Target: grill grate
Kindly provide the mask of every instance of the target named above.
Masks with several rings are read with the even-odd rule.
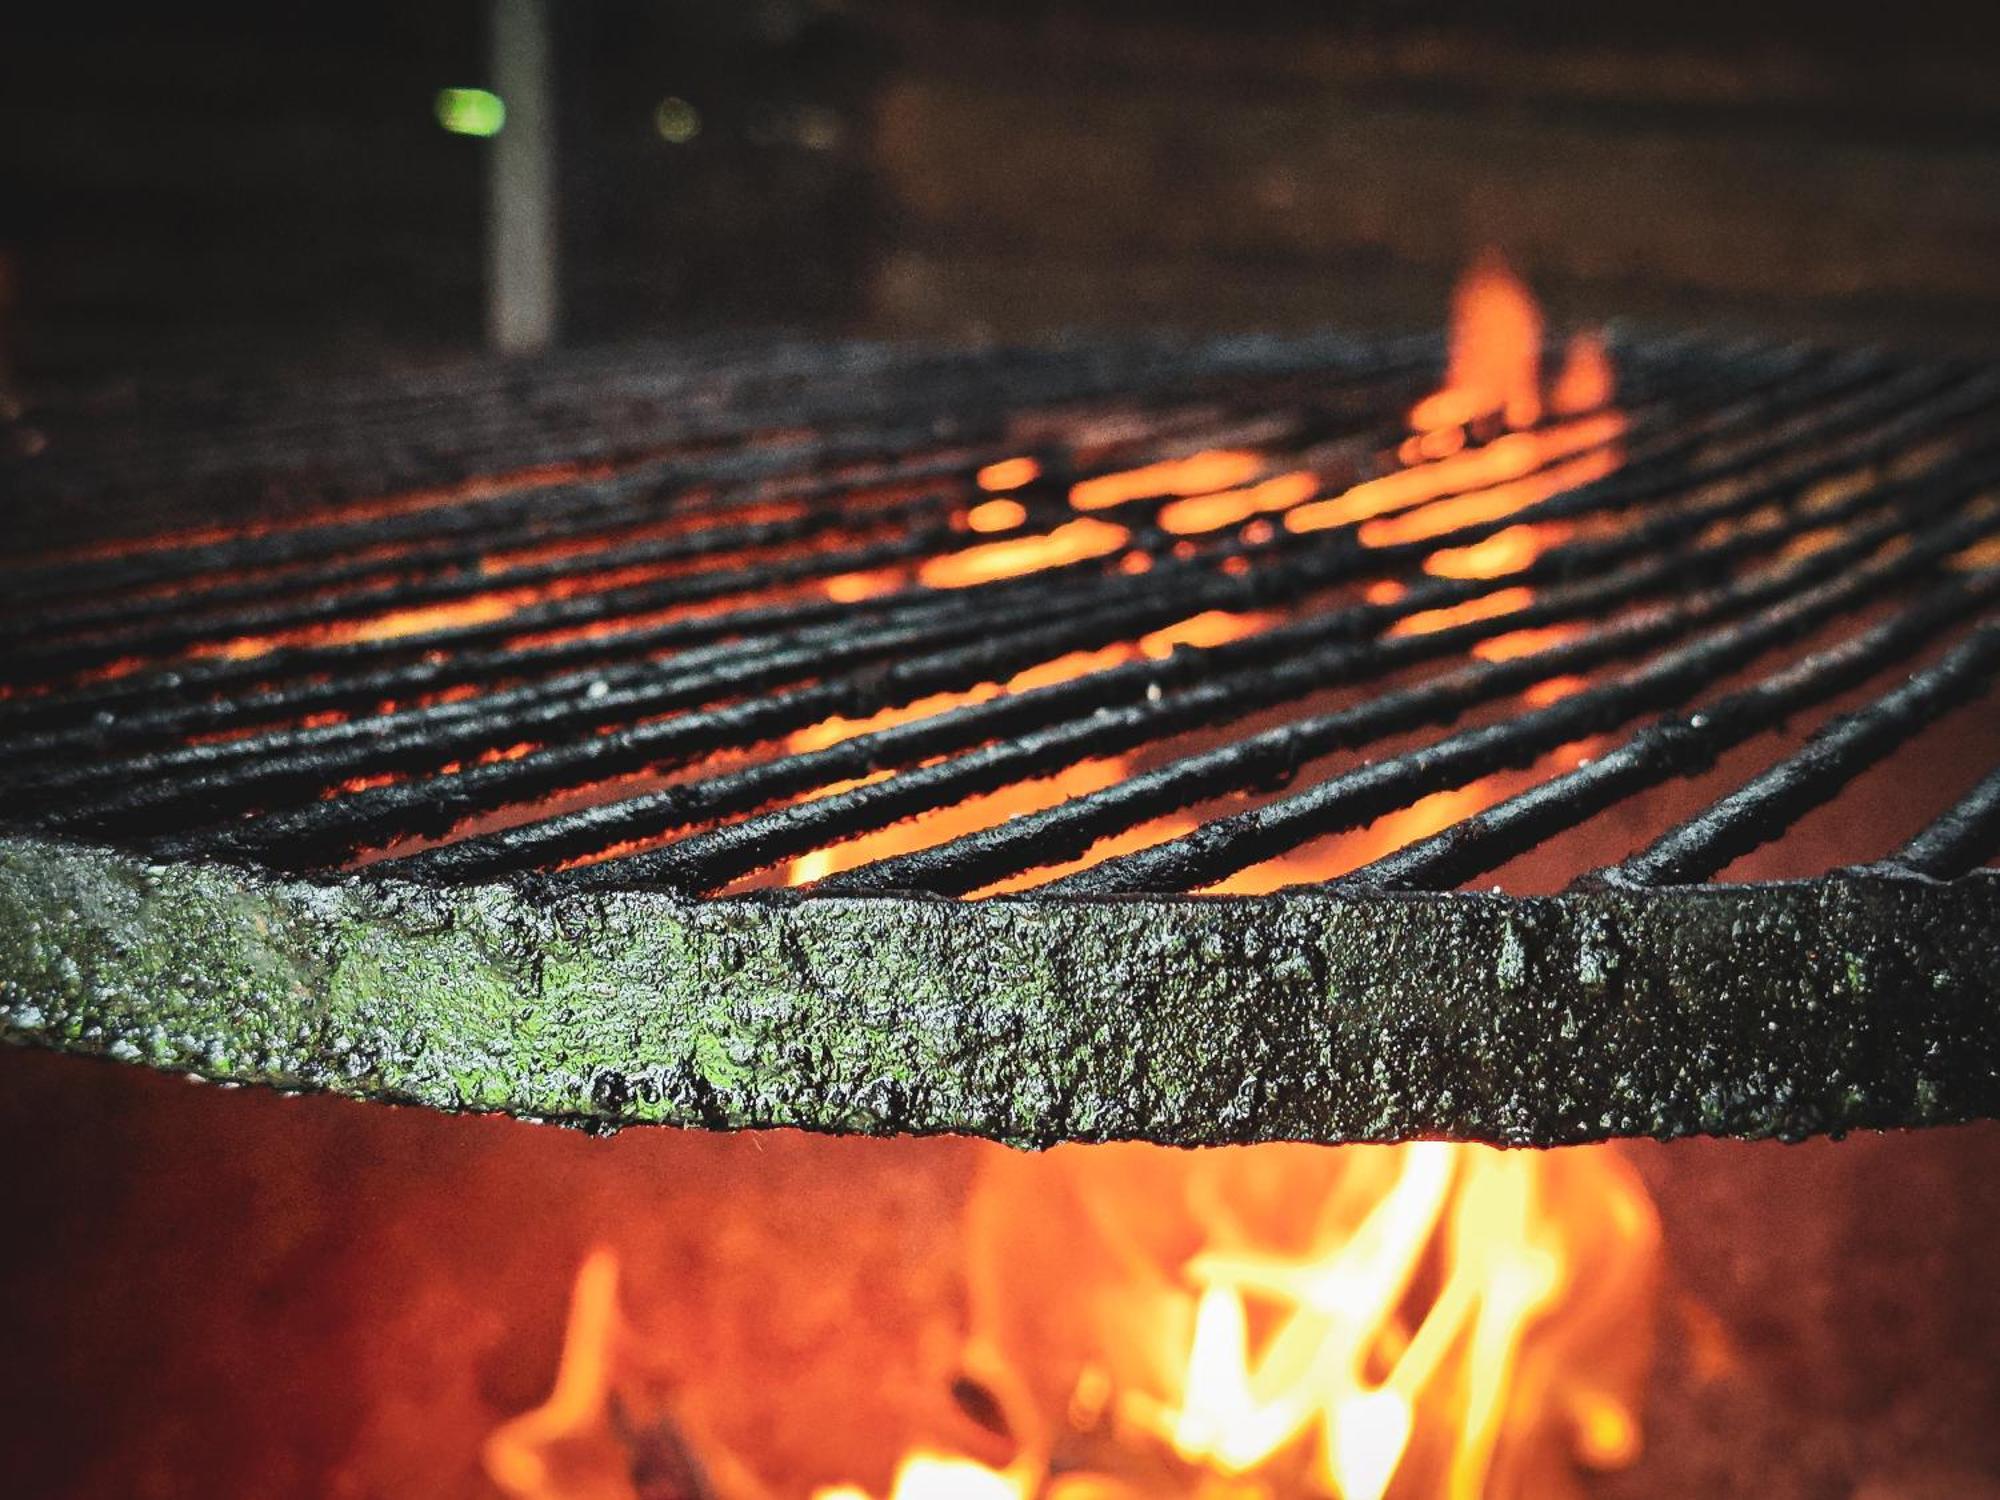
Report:
[[[2000,376],[1983,368],[1682,338],[1620,341],[1617,401],[1412,435],[1402,414],[1440,378],[1434,341],[1244,340],[949,356],[868,346],[717,347],[250,396],[216,390],[24,412],[11,466],[46,546],[5,568],[0,787],[13,835],[0,926],[9,1034],[221,1074],[564,1117],[983,1131],[1013,1139],[1469,1136],[1522,1141],[1699,1129],[1789,1133],[1985,1113],[1999,1072],[1991,1027],[2000,792],[1982,765],[1925,776],[1927,828],[1804,883],[1707,885],[1956,709],[1989,715],[2000,644]],[[1457,892],[1578,829],[1600,833],[1557,897]],[[1610,814],[1690,780],[1709,801],[1632,837]]]

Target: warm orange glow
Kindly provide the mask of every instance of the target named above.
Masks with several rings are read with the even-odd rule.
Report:
[[[902,574],[897,569],[881,569],[872,571],[841,574],[827,578],[823,584],[827,597],[837,602],[857,602],[891,592],[902,580]]]
[[[1208,450],[1188,457],[1163,461],[1078,482],[1071,489],[1071,506],[1082,511],[1098,510],[1130,500],[1166,495],[1194,496],[1243,485],[1257,478],[1265,463],[1256,453],[1239,450]]]
[[[1501,519],[1529,505],[1614,472],[1620,462],[1619,454],[1606,448],[1549,466],[1521,480],[1453,496],[1422,508],[1364,523],[1358,533],[1365,545],[1382,547],[1429,539],[1461,527]]]
[[[1543,335],[1542,315],[1532,296],[1497,253],[1488,250],[1479,256],[1455,289],[1451,313],[1450,354],[1444,387],[1412,408],[1411,427],[1421,432],[1463,424],[1488,415],[1501,415],[1510,427],[1531,426],[1541,415],[1540,353]]]
[[[1011,538],[980,545],[925,561],[918,570],[919,581],[932,588],[961,588],[1108,555],[1123,549],[1130,537],[1125,527],[1090,518],[1077,518],[1043,535]]]
[[[1616,470],[1625,416],[1603,407],[1612,395],[1612,373],[1601,341],[1588,336],[1573,340],[1551,409],[1582,413],[1544,427],[1503,433],[1481,446],[1467,447],[1464,426],[1417,432],[1399,451],[1409,467],[1286,511],[1283,524],[1297,533],[1354,524],[1363,543],[1378,547],[1418,544],[1462,527],[1500,521],[1532,504]],[[1213,894],[1249,895],[1329,879],[1460,821],[1533,782],[1533,775],[1512,772],[1432,794],[1361,829],[1332,836],[1237,872],[1209,888]],[[1540,320],[1516,281],[1494,282],[1486,269],[1474,273],[1455,313],[1449,390],[1477,388],[1481,369],[1494,380],[1539,380],[1535,356]],[[1423,570],[1443,578],[1506,581],[1572,534],[1567,522],[1541,521],[1509,526],[1469,545],[1430,552]],[[1517,582],[1455,604],[1410,615],[1390,627],[1391,635],[1413,635],[1502,618],[1533,603],[1535,591]],[[1573,625],[1510,631],[1473,644],[1473,655],[1495,661],[1553,646],[1576,635]],[[1119,853],[1180,836],[1192,823],[1178,816],[1124,832],[1116,841]],[[1560,675],[1527,687],[1520,696],[1530,708],[1551,703],[1585,685],[1579,677]],[[1391,605],[1407,593],[1400,579],[1369,581],[1362,594],[1371,603]],[[1513,421],[1539,416],[1540,405],[1515,401],[1481,411]],[[1566,770],[1595,747],[1585,743],[1560,748],[1542,765]],[[1420,405],[1412,420],[1434,418],[1442,406]],[[1111,857],[1111,840],[1078,864]]]
[[[813,851],[789,863],[783,876],[787,885],[805,885],[843,871],[948,840],[1103,789],[1126,776],[1129,765],[1122,756],[1083,760],[1044,778],[1014,784],[931,811],[920,823],[893,824],[836,845]],[[1140,657],[1166,658],[1179,646],[1214,646],[1249,635],[1276,622],[1275,615],[1209,610],[1145,634],[1136,641],[1065,654],[1020,670],[1003,685],[988,684],[963,692],[938,694],[858,720],[834,717],[789,736],[786,752],[796,754],[821,749],[859,735],[1009,693],[1025,692],[1105,670]],[[889,774],[885,772],[819,789],[813,797],[829,796]],[[1105,858],[1124,847],[1113,843],[1098,854]],[[996,889],[1011,889],[1025,881],[1002,882]],[[1048,879],[1049,871],[1037,871],[1032,880]]]
[[[505,1494],[524,1500],[627,1500],[632,1493],[630,1474],[619,1464],[619,1445],[605,1440],[613,1421],[610,1399],[617,1313],[618,1265],[611,1252],[599,1249],[587,1258],[577,1276],[554,1389],[542,1405],[490,1433],[484,1455],[488,1474]]]
[[[516,611],[525,600],[518,594],[492,593],[434,605],[406,609],[360,619],[313,627],[309,632],[294,632],[281,635],[232,638],[207,651],[197,649],[194,654],[212,654],[234,659],[252,659],[307,637],[317,644],[348,644],[385,640],[503,619]]]
[[[1521,609],[1534,602],[1532,591],[1523,587],[1499,590],[1470,599],[1458,604],[1408,615],[1391,628],[1391,635],[1421,634],[1497,616]]]
[[[605,462],[588,463],[562,462],[529,467],[512,473],[476,476],[460,482],[278,515],[265,514],[231,523],[97,542],[35,554],[37,564],[92,560],[207,545],[242,538],[306,530],[325,525],[369,522],[425,510],[514,495],[520,491],[610,477],[622,466]],[[648,460],[635,458],[630,467]]]
[[[1022,1479],[973,1460],[920,1451],[911,1453],[900,1462],[887,1500],[1030,1500],[1038,1491]],[[825,1486],[814,1492],[813,1500],[871,1500],[866,1491],[853,1485]]]
[[[1990,537],[1952,555],[1948,560],[1948,565],[1955,570],[1971,572],[2000,565],[2000,537]]]
[[[1435,1144],[1326,1150],[1278,1145],[1191,1154],[1141,1147],[1065,1148],[1041,1160],[997,1156],[987,1163],[971,1209],[973,1326],[966,1368],[1001,1400],[1024,1460],[1072,1466],[1094,1454],[1170,1456],[1185,1477],[1167,1481],[1175,1493],[1366,1500],[1497,1500],[1545,1495],[1555,1459],[1608,1467],[1634,1458],[1657,1262],[1658,1227],[1642,1187],[1612,1151],[1512,1152]]]
[[[983,533],[1010,530],[1022,524],[1028,515],[1025,507],[1016,500],[997,499],[974,506],[967,514],[967,525],[971,530]]]
[[[1358,484],[1335,496],[1298,507],[1284,516],[1287,529],[1301,533],[1354,523],[1413,509],[1445,496],[1458,497],[1534,474],[1554,460],[1609,444],[1623,431],[1624,419],[1613,412],[1533,431],[1508,433],[1481,447],[1467,449],[1422,466],[1400,470]],[[1514,499],[1513,508],[1527,502]]]
[[[1331,879],[1404,846],[1430,836],[1478,812],[1523,787],[1502,777],[1487,777],[1461,787],[1450,788],[1425,796],[1410,806],[1390,812],[1364,828],[1337,835],[1241,870],[1205,889],[1205,893],[1220,895],[1261,895],[1289,887]]]
[[[877,731],[991,698],[998,693],[997,687],[985,686],[968,691],[932,694],[907,704],[885,709],[862,719],[836,717],[821,721],[796,732],[787,738],[787,753],[803,754],[825,749],[861,734]]]
[[[1040,466],[1035,460],[1025,457],[1017,457],[987,465],[976,472],[976,483],[990,492],[1017,488],[1034,480],[1040,474]]]
[[[1012,785],[995,792],[965,798],[955,804],[926,814],[921,825],[897,824],[809,853],[790,863],[785,872],[786,885],[805,885],[843,871],[994,826],[1014,816],[1035,812],[1102,789],[1124,778],[1126,768],[1123,758],[1104,758],[1077,762],[1046,778]],[[859,781],[830,786],[821,796],[846,789]]]
[[[786,885],[805,885],[842,871],[952,838],[1100,789],[1123,777],[1125,763],[1119,759],[1098,759],[1071,765],[1047,780],[1010,785],[992,793],[968,798],[928,814],[920,830],[913,824],[893,824],[837,845],[817,849],[789,863],[783,873]],[[823,749],[851,738],[996,697],[1003,692],[1023,692],[1071,679],[1130,660],[1139,648],[1123,643],[1093,650],[1068,653],[1023,669],[1003,684],[985,684],[969,690],[936,694],[859,719],[836,717],[816,723],[787,737],[786,752],[795,755]],[[814,798],[834,795],[889,774],[882,772],[869,777],[835,783],[813,793]],[[1181,623],[1197,632],[1236,629],[1240,617],[1217,614],[1220,624]],[[1179,625],[1155,634],[1166,652],[1172,648]]]
[[[1171,533],[1189,535],[1212,532],[1250,519],[1259,514],[1286,511],[1309,499],[1318,491],[1318,478],[1310,472],[1299,471],[1281,474],[1254,486],[1176,500],[1162,507],[1157,518],[1161,527]]]
[[[1138,643],[1139,653],[1152,658],[1164,658],[1180,645],[1203,647],[1220,645],[1267,628],[1276,622],[1277,616],[1265,614],[1244,614],[1210,610],[1142,636]]]
[[[1517,571],[1534,561],[1547,547],[1540,528],[1523,525],[1509,528],[1464,548],[1442,549],[1431,554],[1425,561],[1425,571],[1437,576],[1460,579],[1487,579]]]
[[[1552,410],[1561,414],[1583,413],[1608,405],[1615,393],[1615,372],[1602,336],[1591,332],[1582,332],[1573,336],[1567,345],[1564,364],[1550,391],[1549,404]]]
[[[1423,1143],[1333,1150],[1279,1144],[1188,1153],[1147,1146],[1067,1147],[1039,1156],[991,1148],[982,1153],[962,1225],[968,1322],[956,1366],[991,1406],[1006,1437],[915,1439],[894,1465],[884,1500],[1129,1500],[1160,1493],[1259,1500],[1530,1500],[1572,1493],[1563,1466],[1609,1469],[1635,1460],[1659,1272],[1659,1223],[1635,1172],[1613,1147],[1530,1152]],[[485,1448],[488,1474],[513,1500],[637,1500],[628,1401],[659,1357],[620,1316],[616,1259],[597,1250],[578,1273],[554,1387],[542,1405],[496,1429]],[[696,1454],[719,1500],[774,1496],[739,1455],[715,1449]],[[844,1482],[811,1489],[812,1500],[870,1500],[872,1488]],[[675,1401],[676,1426],[692,1438],[697,1402]]]

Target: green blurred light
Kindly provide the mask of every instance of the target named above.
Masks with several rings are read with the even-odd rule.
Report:
[[[700,113],[694,105],[681,97],[671,96],[661,101],[655,112],[655,128],[663,140],[676,145],[687,144],[699,134],[702,127]]]
[[[490,137],[499,133],[505,123],[506,113],[504,101],[497,95],[487,90],[475,88],[444,88],[437,93],[434,110],[439,124],[448,132],[479,137]]]

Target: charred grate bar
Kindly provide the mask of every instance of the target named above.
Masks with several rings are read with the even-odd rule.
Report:
[[[975,1132],[1014,1141],[1466,1138],[1540,1144],[1636,1133],[1804,1134],[2000,1113],[2000,805],[1993,691],[2000,659],[2000,372],[1873,353],[1623,336],[1608,351],[1616,388],[1583,346],[1530,404],[1421,402],[1444,378],[1438,341],[1224,339],[962,354],[866,345],[715,345],[265,391],[50,398],[15,418],[3,468],[33,526],[0,570],[0,1024],[8,1037],[228,1078],[574,1121]],[[1756,879],[1766,854],[1909,765],[1893,828],[1859,821],[1809,878]]]

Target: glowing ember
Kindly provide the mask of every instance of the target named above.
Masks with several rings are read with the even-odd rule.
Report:
[[[981,488],[991,491],[1014,489],[1030,482],[1040,475],[1040,467],[1034,460],[1026,457],[1017,457],[987,465],[977,472],[976,481]]]
[[[967,527],[976,532],[992,532],[1010,530],[1022,524],[1027,518],[1026,509],[1016,500],[996,499],[973,507],[967,514]]]
[[[1090,518],[1077,518],[1041,535],[1007,538],[928,560],[919,568],[920,581],[932,588],[962,588],[1105,556],[1123,549],[1130,537],[1125,527]]]
[[[1071,487],[1071,504],[1076,510],[1089,511],[1102,509],[1131,500],[1167,495],[1196,496],[1246,484],[1261,475],[1265,462],[1255,453],[1238,450],[1210,450],[1182,459],[1173,459],[1082,481]]]
[[[1158,520],[1163,530],[1178,534],[1198,534],[1218,530],[1263,513],[1286,511],[1311,498],[1319,488],[1316,476],[1308,472],[1290,472],[1247,488],[1191,497],[1171,502],[1160,510]]]

